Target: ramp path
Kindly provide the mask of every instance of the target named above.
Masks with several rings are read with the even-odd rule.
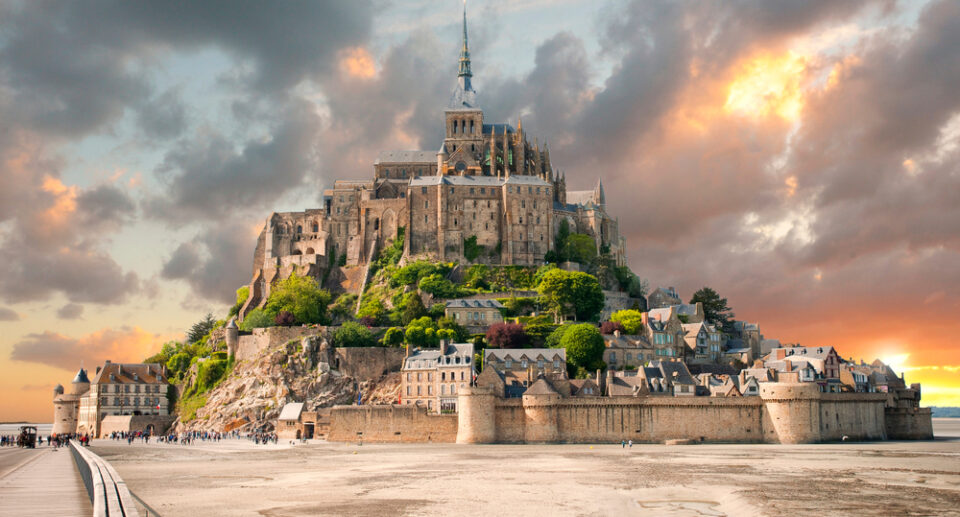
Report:
[[[0,452],[0,463],[10,460],[12,464],[3,466],[10,468],[0,470],[0,517],[36,515],[79,516],[88,517],[92,515],[93,509],[82,480],[75,465],[69,449],[64,446],[59,449],[43,448],[32,450],[12,449]]]

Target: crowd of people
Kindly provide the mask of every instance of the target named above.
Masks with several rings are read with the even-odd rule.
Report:
[[[40,447],[45,445],[49,447],[58,448],[62,446],[66,446],[70,440],[77,440],[82,446],[89,446],[90,436],[87,434],[52,434],[45,437],[38,434],[36,438],[36,446]],[[20,434],[12,435],[0,435],[0,447],[15,446],[20,446]]]

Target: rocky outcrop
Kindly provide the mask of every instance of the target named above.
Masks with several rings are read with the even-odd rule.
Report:
[[[187,431],[272,430],[280,411],[285,404],[291,402],[304,402],[307,410],[314,410],[339,404],[356,403],[358,387],[365,402],[378,403],[384,400],[395,400],[399,390],[399,373],[384,375],[377,373],[377,378],[357,378],[346,375],[341,371],[364,371],[344,362],[342,354],[338,357],[324,335],[306,337],[262,350],[255,358],[238,362],[226,378],[206,394],[206,404],[196,411],[196,418],[189,421],[178,421],[175,426],[177,432]]]

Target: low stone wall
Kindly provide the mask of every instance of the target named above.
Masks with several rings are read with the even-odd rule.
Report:
[[[852,440],[886,440],[887,434],[885,427],[884,404],[886,400],[885,394],[867,393],[841,393],[833,394],[825,393],[820,395],[820,434],[819,441],[839,441],[846,437]]]
[[[932,412],[930,408],[907,409],[899,408],[888,408],[885,412],[885,426],[888,439],[897,440],[926,440],[933,439],[932,418]]]
[[[252,359],[261,351],[290,341],[308,336],[315,336],[326,332],[327,327],[313,327],[293,326],[291,327],[271,327],[254,329],[251,334],[239,336],[236,357],[237,361]]]
[[[377,379],[388,373],[400,371],[405,353],[404,349],[398,348],[374,347],[365,347],[349,348],[339,347],[335,349],[333,367],[345,375],[360,379]]]
[[[175,416],[142,415],[111,415],[103,418],[101,424],[99,437],[106,437],[115,432],[144,432],[150,430],[154,436],[166,433],[169,428],[175,419]]]
[[[331,409],[328,441],[345,442],[363,441],[368,442],[396,443],[409,442],[418,443],[429,442],[452,443],[456,441],[458,426],[457,415],[438,415],[431,413],[425,408],[403,405],[381,405],[379,406],[336,406]]]

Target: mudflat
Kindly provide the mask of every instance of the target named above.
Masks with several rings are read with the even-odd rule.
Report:
[[[133,492],[164,516],[195,515],[221,516],[394,515],[457,515],[461,514],[722,516],[761,515],[960,515],[960,419],[934,419],[935,440],[920,442],[885,442],[790,445],[709,444],[668,446],[646,444],[623,448],[619,444],[567,445],[344,444],[325,443],[262,445],[231,439],[216,443],[128,445],[124,442],[96,441],[91,448],[115,466]]]

